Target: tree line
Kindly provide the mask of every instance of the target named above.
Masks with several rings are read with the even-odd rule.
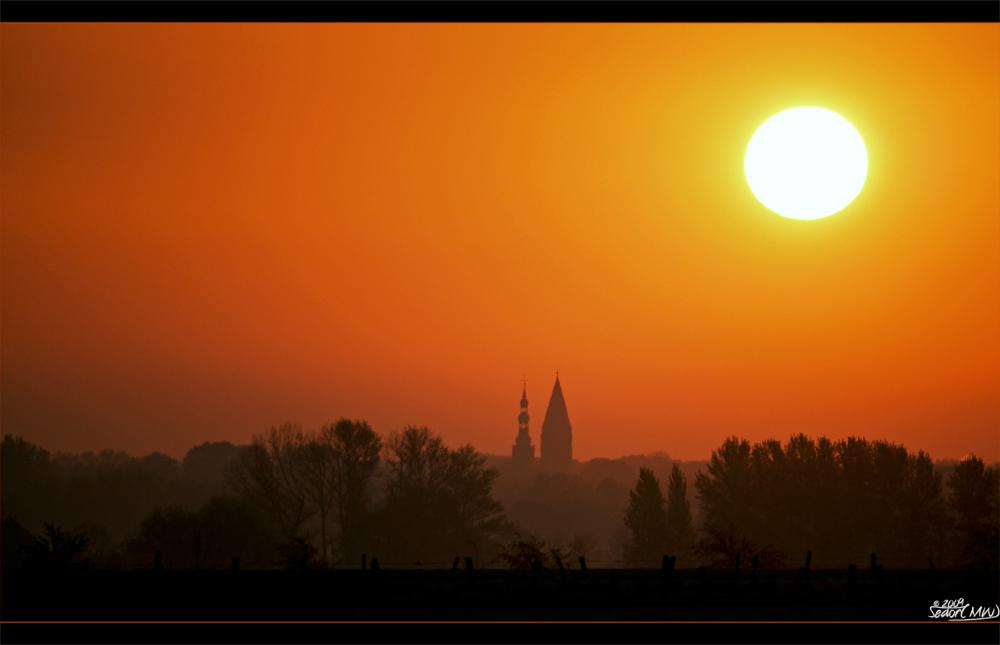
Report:
[[[0,445],[4,567],[16,548],[34,565],[79,561],[83,553],[109,568],[150,567],[152,553],[160,551],[164,567],[225,568],[237,554],[245,566],[317,567],[359,564],[362,553],[384,562],[440,566],[458,555],[474,555],[478,566],[569,566],[586,548],[545,542],[540,536],[510,522],[492,492],[499,473],[470,444],[452,449],[426,427],[409,426],[382,439],[366,422],[343,418],[312,433],[289,423],[255,436],[249,447],[207,443],[191,450],[182,464],[158,453],[139,460],[114,451],[50,458],[47,452],[9,434]],[[945,483],[928,455],[886,442],[852,438],[836,442],[796,435],[784,445],[774,439],[754,444],[736,437],[726,439],[693,483],[701,505],[698,518],[692,517],[686,476],[673,464],[665,497],[653,472],[643,467],[620,520],[628,535],[620,557],[635,566],[658,566],[664,555],[675,555],[679,566],[734,566],[738,556],[746,564],[756,556],[762,567],[796,566],[808,550],[816,567],[866,563],[870,552],[896,567],[926,567],[928,556],[939,566],[997,565],[1000,482],[998,470],[972,455],[957,464]],[[54,525],[53,518],[72,518],[75,536]],[[44,535],[37,538],[18,521],[33,527],[46,522]],[[127,537],[117,541],[108,532],[127,526]]]
[[[500,504],[490,495],[498,470],[483,468],[485,460],[470,444],[451,449],[427,427],[409,426],[383,440],[366,422],[343,418],[311,434],[291,422],[254,437],[250,446],[208,446],[189,452],[183,473],[200,475],[176,479],[150,473],[147,462],[162,465],[164,455],[138,460],[111,451],[69,460],[65,455],[51,461],[47,452],[9,434],[0,446],[0,474],[3,480],[3,527],[5,567],[16,559],[10,555],[16,551],[36,553],[28,561],[46,562],[38,553],[50,552],[49,562],[61,562],[44,543],[66,532],[47,523],[54,517],[73,518],[75,530],[88,536],[77,548],[77,561],[85,550],[114,568],[150,566],[153,552],[159,552],[164,566],[186,568],[227,567],[232,556],[240,556],[243,566],[321,567],[360,561],[362,554],[377,555],[384,562],[441,563],[460,553],[473,553],[481,563],[490,564],[497,558],[503,537],[513,533]],[[115,542],[94,518],[130,497],[142,496],[141,504],[130,504],[129,518],[137,527],[113,549],[100,549]],[[212,488],[216,493],[193,510],[191,489]],[[93,514],[81,516],[72,502],[82,490]],[[46,520],[46,534],[36,540],[17,518],[33,527]],[[206,479],[203,462],[217,465],[218,477]],[[96,463],[117,465],[112,468],[95,468]],[[167,470],[177,476],[175,460]],[[225,451],[229,459],[213,459]],[[162,503],[173,498],[184,503]]]
[[[928,558],[942,566],[997,566],[1000,543],[1000,479],[997,468],[987,468],[982,460],[972,454],[958,463],[948,480],[949,493],[944,491],[941,474],[924,451],[914,454],[890,442],[851,438],[836,442],[821,437],[817,442],[799,433],[783,445],[774,439],[752,445],[746,440],[731,436],[712,455],[706,471],[697,474],[695,485],[704,515],[699,540],[692,529],[684,478],[675,467],[666,503],[653,474],[643,469],[624,519],[632,537],[626,548],[626,559],[652,563],[667,553],[721,567],[734,567],[740,555],[745,563],[756,557],[762,567],[794,566],[809,551],[817,556],[816,565],[838,567],[867,562],[871,553],[880,554],[901,569],[929,567]]]
[[[486,557],[496,557],[500,533],[508,527],[501,505],[490,496],[497,470],[483,468],[484,459],[470,444],[451,450],[429,428],[412,426],[390,435],[385,444],[366,422],[343,419],[312,434],[304,433],[301,427],[289,423],[254,438],[253,442],[227,469],[226,478],[239,497],[263,512],[282,535],[286,548],[307,560],[314,550],[321,564],[358,560],[364,552],[403,562],[440,561],[471,549]],[[377,505],[372,502],[373,479],[383,479],[383,497]]]

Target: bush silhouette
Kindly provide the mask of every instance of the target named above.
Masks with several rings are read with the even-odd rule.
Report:
[[[68,531],[63,531],[61,527],[56,527],[46,521],[45,526],[45,534],[36,539],[34,543],[26,548],[27,553],[26,564],[30,567],[53,569],[61,569],[68,568],[74,556],[85,551],[87,547],[88,538],[84,535],[73,535]]]

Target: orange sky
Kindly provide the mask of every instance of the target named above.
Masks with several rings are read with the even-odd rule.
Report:
[[[292,419],[312,430],[341,416],[366,418],[383,436],[409,423],[431,426],[451,445],[470,441],[483,452],[508,454],[517,432],[518,399],[526,375],[534,445],[557,369],[563,384],[578,460],[663,450],[678,459],[702,459],[732,433],[756,441],[793,434],[885,438],[943,459],[974,452],[994,461],[1000,451],[1000,25],[585,25],[3,25],[0,29],[0,159],[2,206],[2,430],[54,450],[124,449],[139,455],[158,450],[177,456],[206,439],[244,443],[270,426]],[[755,199],[743,176],[744,149],[758,126],[780,110],[803,105],[833,109],[857,127],[869,151],[869,174],[861,195],[841,213],[825,219],[799,222],[774,215]]]

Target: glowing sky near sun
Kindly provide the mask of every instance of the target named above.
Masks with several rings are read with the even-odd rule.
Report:
[[[314,429],[343,415],[367,419],[382,435],[410,423],[432,426],[451,445],[470,441],[481,451],[508,455],[516,433],[522,377],[526,377],[534,444],[558,369],[580,460],[662,450],[679,459],[702,459],[733,433],[757,441],[802,431],[815,436],[885,438],[939,457],[1000,453],[1000,24],[744,25],[5,25],[0,26],[0,193],[2,197],[2,429],[53,450],[124,449],[141,455],[157,449],[178,456],[203,440],[249,441],[251,435],[291,419]],[[755,198],[744,177],[744,155],[753,132],[772,115],[803,104],[831,109],[861,131],[870,161],[862,195],[835,216],[807,222],[778,217]]]

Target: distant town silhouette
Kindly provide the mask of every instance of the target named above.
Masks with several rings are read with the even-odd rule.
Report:
[[[526,385],[523,389],[511,457],[480,455],[471,444],[452,448],[428,427],[408,426],[383,438],[366,421],[343,418],[311,433],[293,422],[272,428],[243,447],[221,441],[192,447],[181,462],[157,452],[139,459],[118,451],[57,455],[7,434],[0,445],[2,567],[6,574],[84,571],[389,571],[464,570],[465,584],[474,584],[477,571],[526,571],[536,587],[543,571],[556,572],[565,585],[568,572],[609,571],[608,590],[623,584],[617,571],[658,571],[660,584],[683,580],[705,586],[711,571],[747,572],[754,585],[760,571],[788,572],[800,586],[814,570],[841,571],[855,585],[858,566],[867,566],[873,583],[883,584],[886,569],[908,571],[995,571],[998,560],[998,469],[976,457],[934,463],[929,455],[886,442],[853,437],[840,441],[796,435],[783,444],[775,440],[753,444],[734,436],[726,440],[706,462],[679,462],[663,453],[579,462],[572,459],[572,432],[563,388],[557,376],[543,421],[539,458],[531,442]],[[26,609],[7,597],[5,619]]]

